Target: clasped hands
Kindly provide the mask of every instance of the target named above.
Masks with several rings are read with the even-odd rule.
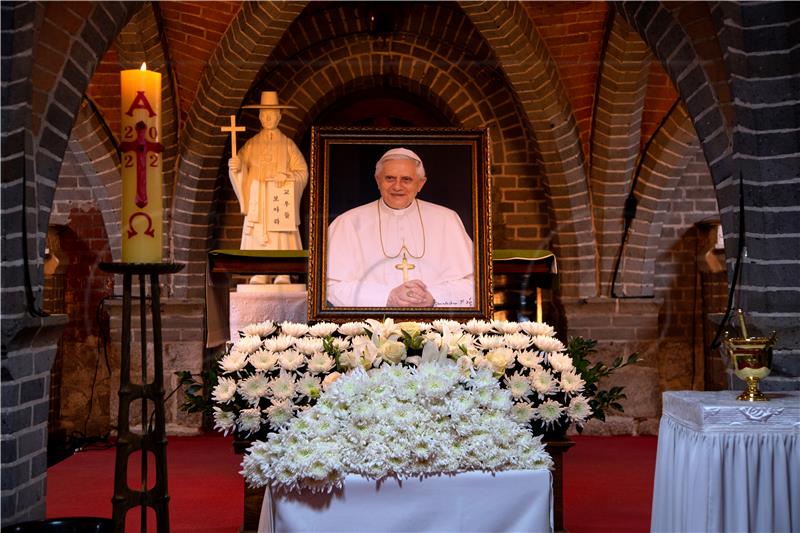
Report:
[[[425,284],[420,280],[414,279],[399,285],[391,290],[387,299],[387,307],[433,307],[435,300],[428,290]]]

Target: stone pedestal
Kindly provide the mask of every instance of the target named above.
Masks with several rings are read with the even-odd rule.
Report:
[[[305,323],[307,319],[307,293],[305,284],[277,284],[267,285],[239,284],[235,292],[230,292],[230,314],[229,324],[231,341],[239,338],[239,333],[245,325],[270,320],[277,322],[288,321]]]

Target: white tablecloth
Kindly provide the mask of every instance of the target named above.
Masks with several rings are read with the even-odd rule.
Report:
[[[357,476],[348,476],[342,489],[331,494],[291,493],[266,492],[259,525],[259,533],[356,531],[385,532],[470,532],[491,531],[552,532],[552,478],[549,470],[536,471],[506,471],[494,475],[480,472],[469,472],[456,475],[404,480],[388,479],[378,482]]]
[[[734,400],[739,391],[706,392],[674,391],[663,394],[663,412],[659,431],[651,526],[652,532],[800,532],[800,392],[769,393],[770,402],[745,402]]]

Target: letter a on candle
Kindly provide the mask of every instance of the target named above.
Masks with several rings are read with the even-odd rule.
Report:
[[[161,142],[161,73],[146,70],[144,63],[140,70],[125,70],[121,72],[121,141],[119,145],[122,153],[121,167],[122,185],[122,261],[129,263],[157,263],[162,261],[163,215],[162,166],[163,146]]]

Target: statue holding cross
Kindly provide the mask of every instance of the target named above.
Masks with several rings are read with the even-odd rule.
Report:
[[[245,143],[238,155],[236,148],[236,133],[245,129],[235,125],[235,117],[231,117],[231,126],[222,127],[221,131],[230,133],[232,138],[232,156],[228,162],[229,176],[242,212],[245,216],[242,230],[241,249],[263,250],[291,250],[302,249],[302,243],[298,229],[300,221],[300,201],[308,180],[308,167],[302,154],[294,142],[277,129],[281,116],[281,110],[293,107],[279,104],[276,92],[262,92],[260,104],[242,106],[246,109],[252,108],[259,109],[259,119],[263,129]]]

